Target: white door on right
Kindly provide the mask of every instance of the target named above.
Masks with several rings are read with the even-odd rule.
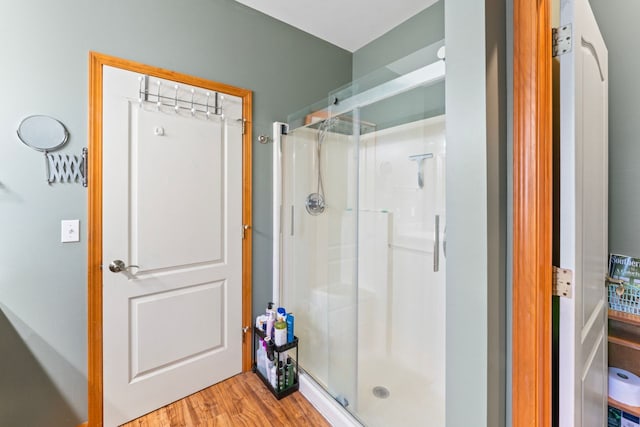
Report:
[[[572,50],[560,57],[560,267],[574,270],[572,298],[560,298],[559,426],[601,427],[607,424],[607,315],[608,309],[605,279],[607,273],[608,237],[608,52],[587,0],[561,0],[561,26],[572,24]]]

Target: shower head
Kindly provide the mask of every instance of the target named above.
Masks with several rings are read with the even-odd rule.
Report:
[[[318,128],[317,141],[319,145],[322,145],[325,139],[327,132],[338,122],[338,118],[334,117],[330,117],[320,122]]]

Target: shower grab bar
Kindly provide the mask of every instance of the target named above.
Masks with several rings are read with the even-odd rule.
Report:
[[[440,235],[440,215],[435,215],[434,243],[433,258],[433,271],[438,273],[439,269],[439,257]]]

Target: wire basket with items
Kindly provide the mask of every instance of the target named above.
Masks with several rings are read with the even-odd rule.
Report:
[[[616,254],[611,254],[609,258],[609,277],[607,278],[608,286],[608,296],[609,308],[613,310],[629,313],[636,315],[640,315],[640,258],[634,258],[629,256]]]

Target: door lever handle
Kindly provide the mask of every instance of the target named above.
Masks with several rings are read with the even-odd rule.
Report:
[[[126,266],[125,263],[121,260],[113,260],[109,265],[109,270],[114,273],[117,273],[125,271],[128,269],[133,268],[138,268],[140,267],[136,265],[132,265]]]

